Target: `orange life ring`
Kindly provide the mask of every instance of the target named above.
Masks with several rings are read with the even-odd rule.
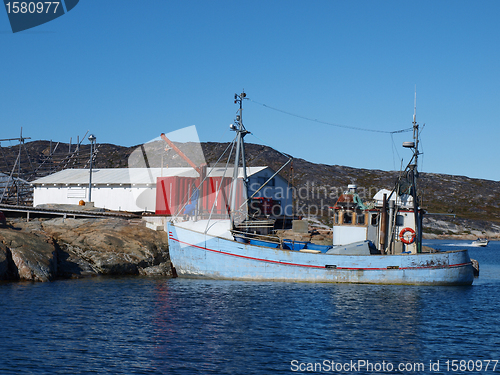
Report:
[[[410,244],[414,242],[416,236],[415,232],[412,228],[406,227],[407,228],[403,228],[400,232],[399,235],[401,242],[405,243],[406,244]],[[411,237],[410,238],[406,238],[405,235],[407,232],[411,233]]]

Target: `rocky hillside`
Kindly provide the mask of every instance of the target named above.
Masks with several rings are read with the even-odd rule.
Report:
[[[380,188],[392,189],[399,172],[353,168],[342,166],[311,163],[305,160],[297,158],[280,173],[294,186],[296,197],[296,207],[317,210],[311,214],[327,214],[327,207],[334,205],[337,197],[351,183],[357,184],[361,196],[368,200]],[[440,213],[463,219],[478,220],[500,223],[500,182],[441,174],[421,173],[419,182],[422,195],[422,203],[429,213]],[[88,163],[89,145],[82,146],[75,157],[75,145],[70,149],[68,144],[59,144],[54,151],[56,144],[46,141],[27,142],[21,151],[22,162],[21,167],[22,175],[31,181],[37,175],[62,168],[83,167]],[[99,144],[94,166],[104,168],[127,167],[130,162],[134,165],[156,167],[165,166],[188,166],[186,162],[172,150],[165,151],[166,144],[162,140],[140,146],[126,147],[108,144]],[[197,164],[201,164],[205,159],[210,165],[218,161],[223,164],[227,159],[218,159],[229,144],[207,142],[200,145],[192,143],[182,144],[181,149]],[[289,158],[270,147],[253,144],[246,144],[246,154],[249,166],[267,165],[276,170]],[[0,147],[0,172],[10,173],[18,154],[18,146]]]
[[[353,168],[335,165],[315,164],[302,159],[293,159],[293,168],[287,168],[282,173],[295,187],[297,199],[303,203],[320,207],[325,205],[331,206],[335,203],[335,199],[350,184],[357,184],[359,192],[362,198],[369,199],[381,188],[392,189],[400,172]],[[469,177],[427,173],[421,173],[419,181],[422,198],[422,205],[430,213],[439,213],[466,219],[500,222],[500,181],[495,181],[467,178]],[[267,165],[276,170],[286,161],[287,157],[269,147],[252,144],[248,144],[246,148],[247,158],[250,166]],[[203,144],[206,159],[212,162],[226,146],[212,143]]]
[[[65,168],[79,168],[88,167],[90,151],[90,145],[80,145],[79,147],[65,143],[60,143],[48,141],[34,141],[23,144],[19,153],[19,145],[15,145],[10,147],[0,147],[0,172],[6,174],[10,174],[14,167],[19,156],[21,161],[20,165],[21,177],[29,181]],[[95,161],[99,167],[127,167],[127,161],[128,157],[135,147],[131,148],[108,144],[98,144]],[[16,176],[18,171],[16,167],[14,173]]]

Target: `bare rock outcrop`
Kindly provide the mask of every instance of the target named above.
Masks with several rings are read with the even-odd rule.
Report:
[[[435,214],[433,215],[426,215],[423,222],[424,230],[424,238],[431,239],[456,239],[473,240],[477,238],[487,238],[492,240],[500,238],[500,225],[496,222],[481,220],[475,220]]]
[[[98,275],[146,275],[171,276],[171,265],[168,254],[167,234],[162,231],[153,231],[135,222],[131,226],[131,221],[117,218],[81,219],[60,219],[55,219],[25,223],[19,222],[9,228],[0,230],[0,280],[13,280],[48,281],[57,278],[75,278]]]
[[[13,263],[11,254],[7,247],[2,243],[0,243],[0,280],[11,280],[16,278],[16,272],[12,266]]]
[[[3,228],[0,233],[1,246],[5,256],[3,277],[0,272],[0,279],[17,279],[32,281],[48,281],[53,279],[57,272],[57,265],[56,252],[50,238],[41,232],[28,232],[15,228]]]

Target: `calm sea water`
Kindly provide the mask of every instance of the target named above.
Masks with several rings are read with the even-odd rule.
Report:
[[[472,287],[434,287],[240,282],[179,279],[121,278],[99,278],[38,283],[0,283],[0,374],[278,374],[301,373],[500,373],[500,348],[500,242],[493,242],[486,248],[471,248],[470,255],[480,262],[481,274]],[[447,241],[426,241],[441,249],[463,247],[467,242]]]

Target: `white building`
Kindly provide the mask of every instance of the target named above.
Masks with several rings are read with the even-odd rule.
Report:
[[[156,182],[158,177],[168,177],[172,176],[197,178],[199,174],[192,168],[112,168],[108,169],[92,169],[92,177],[91,198],[95,206],[112,210],[135,212],[154,212],[156,205]],[[87,202],[89,197],[89,169],[67,169],[36,180],[32,182],[34,188],[33,205],[37,206],[43,204],[79,204],[80,199]],[[292,193],[287,181],[280,176],[276,176],[255,196],[270,198],[281,201],[281,205],[287,215],[292,215]],[[273,175],[274,171],[267,167],[247,167],[249,195],[253,194],[267,179]],[[228,168],[224,175],[224,168],[214,168],[212,171],[208,170],[210,177],[232,176],[232,168]]]

